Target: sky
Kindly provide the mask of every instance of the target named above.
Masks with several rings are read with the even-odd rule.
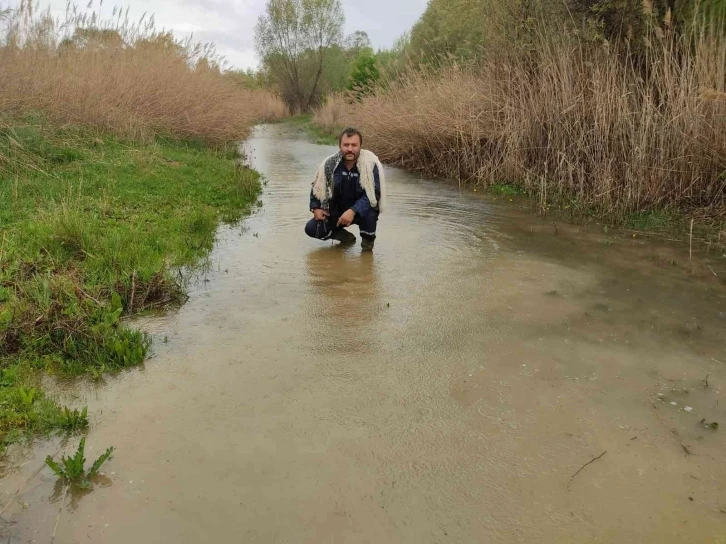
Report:
[[[130,7],[129,17],[134,21],[146,12],[155,14],[158,29],[172,30],[181,39],[193,34],[195,41],[215,42],[217,51],[227,59],[228,67],[242,69],[255,68],[259,65],[254,46],[254,29],[258,18],[264,11],[266,0],[115,0],[106,0],[101,8],[103,14],[110,15],[114,6]],[[410,29],[424,11],[428,0],[341,0],[346,17],[345,34],[358,30],[367,32],[375,49],[388,48],[406,31]],[[49,6],[56,15],[65,13],[66,0],[40,0],[41,8]],[[20,0],[10,0],[9,6],[18,5]],[[78,0],[78,6],[85,6],[88,0]],[[0,0],[0,7],[7,6],[9,2]],[[93,4],[98,10],[98,0]]]

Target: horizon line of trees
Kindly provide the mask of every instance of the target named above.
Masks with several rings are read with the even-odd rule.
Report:
[[[716,25],[723,31],[726,20],[726,0],[564,0],[557,2],[542,0],[430,0],[425,11],[410,30],[402,35],[391,48],[374,51],[366,32],[357,31],[347,37],[343,35],[344,15],[340,0],[268,0],[265,12],[258,21],[255,38],[261,64],[259,70],[231,71],[226,74],[245,87],[272,89],[280,94],[292,111],[304,113],[320,105],[330,93],[349,91],[359,98],[373,90],[379,82],[413,68],[442,66],[453,61],[479,62],[514,51],[532,49],[540,33],[598,43],[625,39],[632,54],[645,56],[652,33],[684,33],[701,24]]]

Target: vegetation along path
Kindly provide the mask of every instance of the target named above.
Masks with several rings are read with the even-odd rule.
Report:
[[[109,136],[102,139],[89,129],[56,127],[39,117],[27,116],[4,125],[0,118],[0,267],[0,451],[20,439],[61,428],[74,428],[78,423],[44,392],[39,371],[66,377],[81,375],[99,378],[105,373],[141,363],[147,355],[150,338],[127,325],[125,317],[177,303],[184,300],[186,267],[199,264],[210,252],[219,221],[234,222],[257,200],[259,185],[257,173],[239,166],[236,151],[226,154],[190,144],[125,142]]]
[[[726,380],[726,268],[723,259],[680,246],[544,220],[504,198],[461,192],[456,184],[425,180],[396,169],[389,169],[389,208],[382,217],[375,253],[314,243],[303,235],[307,196],[314,167],[333,149],[305,141],[291,124],[260,126],[246,144],[252,164],[266,179],[262,207],[248,221],[220,229],[207,272],[194,284],[188,304],[162,317],[144,316],[133,323],[154,338],[152,362],[114,377],[58,388],[61,402],[88,406],[92,424],[86,445],[89,461],[114,445],[114,456],[101,467],[105,484],[87,495],[62,496],[50,469],[39,470],[46,455],[76,446],[50,439],[26,453],[2,483],[4,538],[14,542],[85,542],[566,542],[715,542],[726,534],[725,469],[723,464]],[[159,229],[158,241],[193,248],[210,243],[192,224],[180,240],[176,220],[180,197],[174,193],[160,198],[147,186],[144,195],[94,191],[104,215],[148,213],[148,228]],[[67,222],[70,245],[49,247],[49,255],[89,254],[78,266],[93,267],[95,252],[74,229],[70,210],[46,220]],[[175,161],[182,172],[194,154],[161,147],[144,150],[135,169]],[[99,163],[113,162],[132,179],[122,146],[111,143]],[[157,198],[154,213],[141,211],[133,204],[142,198]],[[206,201],[215,193],[184,192],[181,202]],[[77,194],[57,196],[87,202],[88,184]],[[129,259],[150,246],[120,251]],[[201,226],[213,218],[200,214]]]

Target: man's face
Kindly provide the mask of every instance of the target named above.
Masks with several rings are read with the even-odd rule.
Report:
[[[351,136],[343,135],[340,145],[340,149],[344,159],[347,162],[357,161],[361,150],[361,144],[360,137],[356,135]]]

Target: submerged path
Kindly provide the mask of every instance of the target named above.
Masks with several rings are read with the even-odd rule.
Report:
[[[210,269],[184,308],[141,324],[154,335],[156,356],[143,367],[73,393],[95,415],[88,439],[89,460],[111,444],[117,451],[106,467],[107,485],[87,495],[67,497],[57,529],[55,543],[249,542],[254,543],[367,543],[722,542],[726,535],[726,402],[719,403],[726,391],[726,287],[718,277],[687,271],[687,249],[633,239],[613,238],[597,230],[560,225],[555,237],[552,223],[493,198],[460,193],[456,185],[424,180],[395,169],[389,169],[389,208],[381,218],[375,254],[361,254],[359,245],[345,249],[307,239],[303,234],[310,181],[317,164],[333,149],[307,142],[285,125],[261,126],[247,145],[252,163],[267,179],[262,208],[241,226],[221,230]],[[51,471],[45,469],[4,512],[3,542],[50,542],[62,500]],[[55,442],[39,445],[1,485],[2,505],[59,445]],[[722,429],[705,428],[718,421]]]

